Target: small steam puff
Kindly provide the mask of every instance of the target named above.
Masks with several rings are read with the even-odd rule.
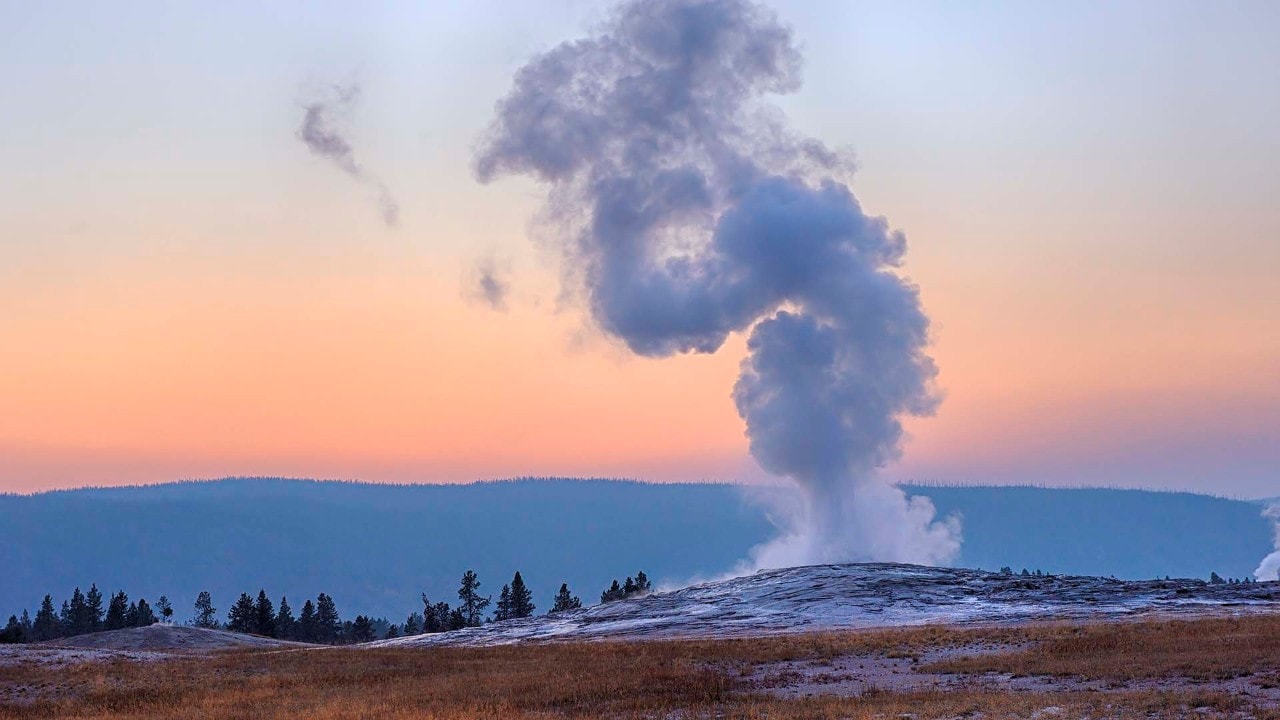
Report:
[[[792,92],[800,86],[800,59],[789,30],[769,10],[746,0],[637,0],[620,5],[595,35],[554,47],[519,70],[478,153],[475,170],[483,182],[505,173],[530,175],[549,186],[545,213],[562,244],[570,274],[597,324],[641,356],[660,357],[687,352],[714,353],[732,332],[750,330],[749,352],[732,393],[756,459],[767,471],[794,479],[806,499],[785,537],[754,552],[755,566],[866,559],[945,564],[959,552],[958,523],[935,521],[934,506],[926,498],[910,498],[875,473],[900,454],[901,416],[930,414],[936,406],[934,361],[926,354],[929,324],[915,287],[896,272],[906,250],[906,239],[882,218],[866,215],[842,177],[850,166],[840,154],[788,130],[780,112],[760,102],[764,94]]]
[[[335,86],[330,88],[326,96],[313,99],[304,104],[305,115],[296,136],[314,153],[329,160],[345,173],[375,190],[380,214],[387,227],[396,227],[399,222],[399,206],[384,183],[369,174],[356,160],[352,145],[345,135],[345,125],[360,95],[360,86],[354,85],[347,87]]]
[[[469,298],[483,304],[493,310],[502,311],[507,309],[509,296],[511,291],[510,282],[507,277],[507,268],[499,264],[498,260],[491,256],[480,258],[473,266],[464,288],[464,294]]]
[[[1275,522],[1274,534],[1274,543],[1275,551],[1263,559],[1254,574],[1256,579],[1260,581],[1273,581],[1280,580],[1280,503],[1269,505],[1263,512],[1263,516]]]

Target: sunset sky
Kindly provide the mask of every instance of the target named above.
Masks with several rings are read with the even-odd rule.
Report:
[[[0,492],[250,474],[437,483],[530,474],[760,482],[730,396],[746,341],[736,336],[716,355],[640,360],[594,329],[580,308],[561,299],[557,256],[531,236],[542,194],[525,178],[479,185],[471,169],[472,151],[517,68],[533,54],[580,34],[603,17],[608,4],[575,0],[517,3],[489,0],[467,3],[0,3],[0,478]],[[907,274],[921,287],[945,398],[935,417],[911,420],[903,461],[884,470],[900,480],[1176,488],[1247,497],[1280,494],[1280,280],[1280,4],[1270,2],[980,3],[771,2],[793,28],[805,54],[805,86],[778,102],[799,130],[857,154],[854,189],[865,208],[908,234]],[[400,203],[398,227],[380,221],[375,192],[309,152],[296,136],[309,95],[335,83],[363,89],[351,119],[356,158]],[[491,260],[512,286],[505,310],[476,299],[475,266]]]

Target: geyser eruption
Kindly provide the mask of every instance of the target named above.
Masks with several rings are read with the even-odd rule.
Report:
[[[806,506],[784,538],[756,551],[756,566],[867,559],[945,564],[960,546],[956,524],[938,522],[927,498],[910,498],[875,473],[900,453],[901,416],[930,414],[938,401],[932,387],[937,368],[926,352],[929,325],[915,287],[897,272],[906,248],[904,235],[864,211],[842,178],[850,166],[840,154],[788,130],[780,113],[763,102],[764,96],[798,89],[801,62],[789,30],[768,10],[746,0],[639,0],[621,5],[593,36],[561,44],[520,68],[477,155],[477,174],[483,182],[505,173],[529,174],[549,187],[545,215],[564,251],[570,283],[599,326],[642,356],[716,352],[731,332],[749,330],[749,352],[733,392],[754,456],[767,471],[793,479],[804,492]]]
[[[1274,543],[1275,551],[1262,560],[1255,573],[1255,578],[1260,581],[1273,581],[1280,580],[1280,503],[1269,505],[1262,514],[1275,523],[1274,534]]]

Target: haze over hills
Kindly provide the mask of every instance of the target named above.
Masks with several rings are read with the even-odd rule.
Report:
[[[124,588],[133,598],[169,595],[184,620],[198,591],[211,590],[221,618],[239,593],[264,588],[276,599],[287,594],[294,606],[322,591],[334,596],[344,617],[364,612],[398,621],[421,606],[420,593],[453,603],[459,577],[469,567],[479,574],[485,593],[496,593],[517,569],[523,572],[541,612],[562,581],[591,605],[610,581],[644,569],[660,586],[716,576],[732,568],[753,547],[776,534],[763,506],[750,500],[740,486],[712,484],[650,484],[622,481],[550,479],[455,485],[400,486],[276,479],[230,479],[221,481],[51,492],[30,496],[0,496],[0,613],[34,611],[45,592],[61,598],[95,581],[105,593]],[[1125,490],[907,486],[908,492],[930,495],[943,515],[959,514],[964,524],[964,544],[956,565],[992,569],[1006,566],[1085,575],[1114,575],[1121,578],[1248,576],[1272,547],[1272,526],[1262,518],[1256,503],[1189,494]]]

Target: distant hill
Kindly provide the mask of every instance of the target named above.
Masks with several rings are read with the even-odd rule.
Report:
[[[396,486],[275,479],[231,479],[130,488],[89,489],[0,498],[0,620],[27,607],[33,612],[46,591],[59,601],[95,581],[105,593],[123,588],[134,598],[168,595],[184,621],[199,590],[210,590],[222,618],[238,593],[266,588],[276,601],[286,593],[295,609],[322,590],[334,597],[344,617],[365,612],[398,621],[421,606],[420,593],[454,603],[458,577],[469,567],[478,573],[485,591],[495,593],[519,568],[543,611],[562,581],[591,605],[610,580],[644,569],[658,584],[721,574],[774,532],[762,509],[747,502],[740,487],[714,484],[664,485],[604,480],[529,480],[463,485]],[[995,569],[1001,566],[1140,579],[1161,576],[1246,576],[1272,548],[1272,533],[1257,504],[1198,495],[1136,491],[929,487],[907,489],[931,496],[942,513],[963,516],[965,541],[959,565]]]

